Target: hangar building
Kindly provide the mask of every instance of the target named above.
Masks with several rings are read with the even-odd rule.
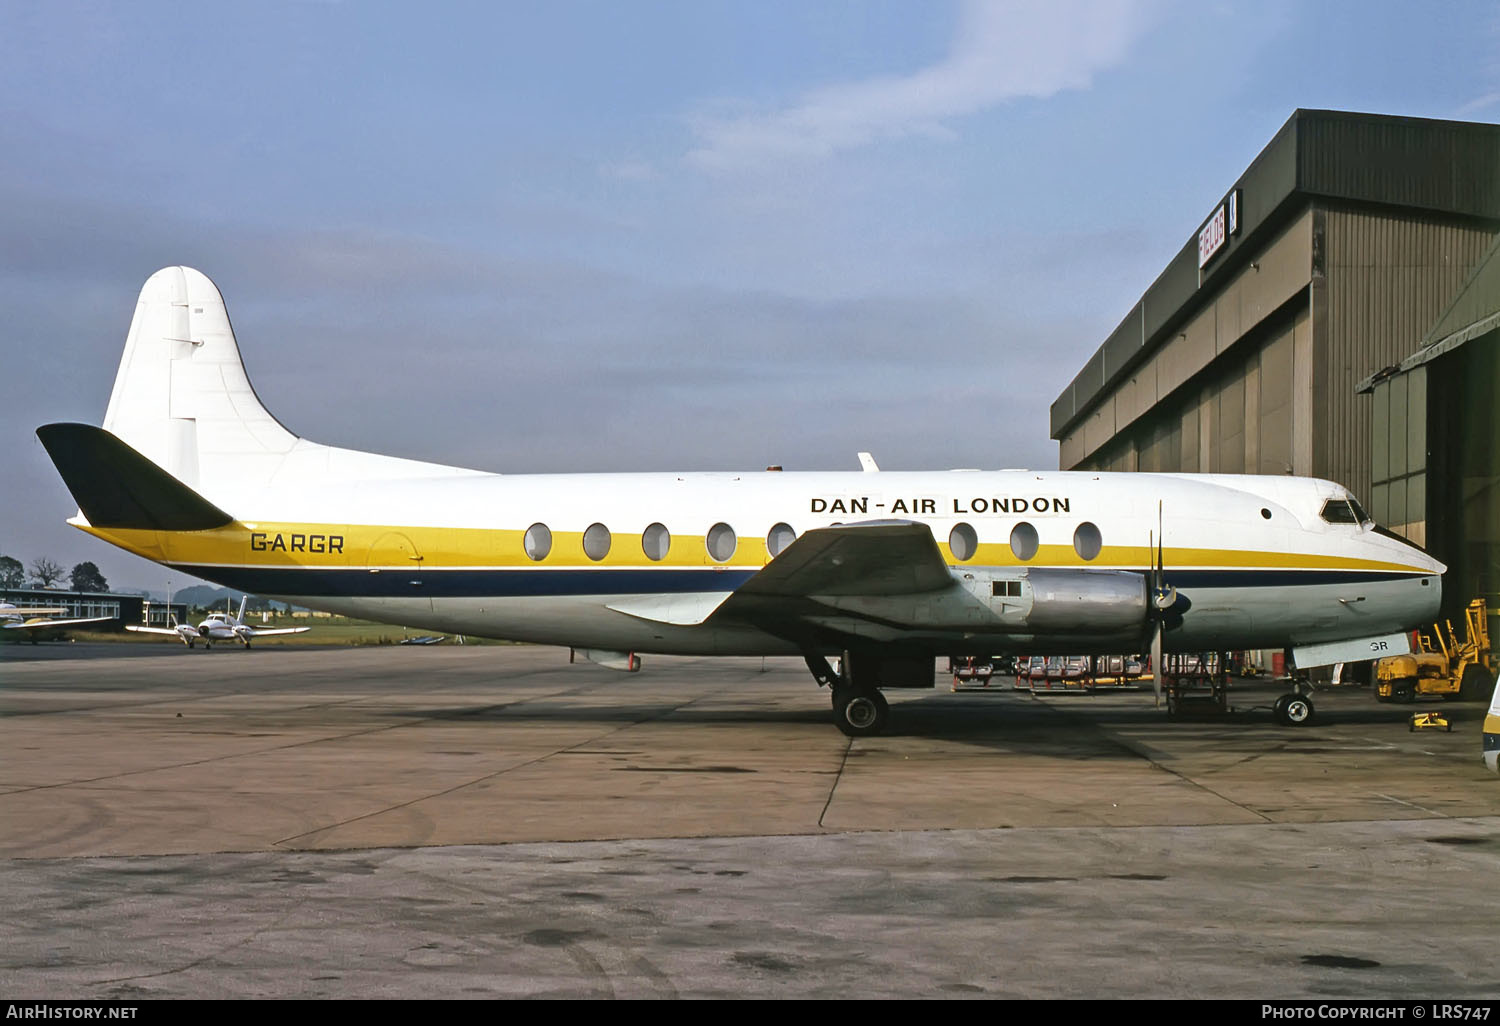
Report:
[[[1500,330],[1500,125],[1298,109],[1219,202],[1051,407],[1051,436],[1059,442],[1062,469],[1308,475],[1347,485],[1379,522],[1423,545],[1450,566],[1444,603],[1455,609],[1481,593],[1500,611],[1500,437],[1494,410]]]

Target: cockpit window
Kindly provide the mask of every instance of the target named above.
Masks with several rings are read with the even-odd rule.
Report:
[[[1331,524],[1358,524],[1362,521],[1359,515],[1362,511],[1349,499],[1330,499],[1325,502],[1320,515],[1323,520]]]
[[[1373,522],[1373,518],[1367,513],[1363,509],[1357,501],[1351,497],[1348,501],[1351,508],[1356,517],[1358,522],[1362,524]]]

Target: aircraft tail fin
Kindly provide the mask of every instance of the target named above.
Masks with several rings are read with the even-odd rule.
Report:
[[[200,495],[239,509],[262,508],[269,497],[297,495],[332,482],[474,475],[478,472],[328,446],[300,438],[282,425],[261,403],[248,378],[220,291],[209,278],[193,268],[175,266],[156,271],[142,287],[103,424],[112,435]]]
[[[207,530],[233,523],[233,518],[107,430],[83,424],[57,423],[37,428],[38,436],[91,527],[179,531]]]
[[[201,486],[201,477],[226,461],[234,464],[234,473],[258,477],[249,463],[275,466],[300,441],[264,408],[249,382],[220,291],[208,277],[190,267],[174,266],[157,271],[143,285],[102,427],[192,489]]]

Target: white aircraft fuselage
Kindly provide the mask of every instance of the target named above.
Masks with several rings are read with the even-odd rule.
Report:
[[[1168,650],[1287,647],[1395,632],[1435,617],[1440,596],[1439,566],[1422,552],[1362,524],[1328,524],[1319,516],[1326,501],[1347,501],[1347,492],[1333,483],[1299,478],[1019,472],[495,475],[460,472],[457,476],[230,497],[229,508],[245,511],[233,526],[176,535],[82,527],[129,550],[232,588],[349,615],[442,631],[579,647],[651,653],[756,655],[801,651],[801,643],[752,623],[697,620],[768,565],[771,529],[784,524],[799,537],[811,529],[871,520],[903,519],[929,527],[952,574],[952,589],[937,593],[818,596],[817,622],[859,638],[916,644],[945,654],[1043,650],[1056,654],[1138,649],[1144,628],[1144,593],[1101,572],[1150,573],[1161,505],[1162,560],[1167,581],[1189,605],[1166,635]],[[1017,595],[992,595],[995,579],[1029,582],[1057,572],[1095,575],[1107,593],[1078,616],[1027,586]],[[736,542],[727,560],[714,559],[705,540],[715,524],[729,525]],[[526,556],[524,534],[534,523],[547,526],[552,548],[540,561]],[[582,537],[594,523],[610,531],[609,550],[598,560],[586,555]],[[1101,546],[1092,560],[1079,556],[1073,537],[1085,523],[1098,528]],[[1021,560],[1009,542],[1018,524],[1036,529],[1036,555]],[[653,523],[671,535],[663,559],[648,558],[641,539]],[[965,523],[975,532],[975,552],[965,560],[954,555],[948,538]]]

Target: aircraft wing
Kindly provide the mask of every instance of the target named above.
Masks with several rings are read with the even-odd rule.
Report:
[[[134,632],[162,635],[180,639],[184,633],[176,628],[167,628],[138,625],[126,625],[126,630]],[[189,628],[193,637],[199,636],[196,629]]]
[[[716,615],[733,613],[764,621],[767,609],[787,610],[791,605],[776,600],[803,600],[818,597],[866,597],[920,594],[950,587],[954,582],[927,525],[908,521],[883,520],[816,528],[805,533],[736,590],[624,598],[610,604],[608,608],[642,619],[677,625],[697,625]]]
[[[33,629],[50,628],[70,625],[105,622],[115,620],[117,617],[94,617],[92,618],[52,619],[40,618],[18,623],[7,623],[3,625],[5,629]]]
[[[261,628],[247,627],[246,631],[250,637],[255,638],[274,635],[285,635],[302,633],[309,631],[311,627],[275,628]]]
[[[884,520],[839,525],[807,531],[735,592],[735,596],[800,597],[825,596],[879,596],[917,594],[951,587],[954,581],[927,525],[910,521]]]

